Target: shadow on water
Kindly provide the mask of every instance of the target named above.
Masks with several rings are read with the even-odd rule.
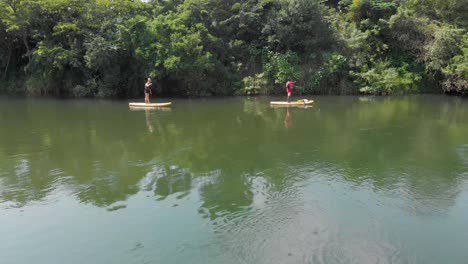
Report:
[[[315,107],[307,109],[270,108],[265,99],[237,99],[179,102],[172,111],[152,110],[130,111],[120,104],[113,102],[28,101],[24,103],[1,102],[0,122],[7,125],[0,128],[0,201],[14,207],[21,207],[31,202],[43,200],[57,189],[64,189],[82,202],[105,208],[126,199],[142,190],[150,190],[161,201],[172,194],[182,198],[196,189],[200,194],[202,202],[200,213],[213,220],[235,212],[241,212],[255,204],[257,190],[252,186],[256,178],[262,179],[269,192],[282,193],[311,175],[297,173],[297,168],[309,168],[326,171],[332,168],[342,180],[356,186],[369,186],[373,189],[405,196],[413,203],[410,210],[423,214],[450,208],[460,188],[461,176],[467,167],[466,144],[468,104],[461,100],[443,97],[414,97],[385,98],[323,97],[318,99]],[[267,197],[273,194],[263,193]]]

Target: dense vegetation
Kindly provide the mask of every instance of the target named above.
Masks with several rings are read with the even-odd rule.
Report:
[[[440,92],[468,94],[468,4],[466,0],[282,0],[155,0],[151,1],[107,0],[0,0],[0,93],[86,97],[130,97],[142,95],[144,80],[149,76],[154,79],[159,94],[190,96],[273,93],[283,92],[283,84],[288,77],[298,80],[297,91],[301,93],[324,94],[392,94],[422,92]]]

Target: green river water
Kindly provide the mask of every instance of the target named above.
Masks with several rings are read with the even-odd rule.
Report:
[[[268,102],[274,98],[246,98],[173,100],[173,108],[135,111],[128,109],[127,101],[61,100],[0,98],[0,264],[159,263],[282,263],[468,263],[468,99],[442,96],[374,97],[339,97],[319,96],[310,108],[271,108]]]

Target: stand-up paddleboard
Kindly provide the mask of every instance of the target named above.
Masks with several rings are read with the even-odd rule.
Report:
[[[158,111],[169,112],[173,110],[171,109],[173,108],[165,106],[167,107],[129,107],[129,110],[132,111]]]
[[[302,100],[290,101],[291,102],[283,101],[271,101],[270,104],[272,106],[305,106],[310,105],[315,101],[306,99],[300,99]]]
[[[146,108],[163,107],[168,107],[172,105],[172,102],[156,103],[144,103],[130,102],[129,105],[129,107],[142,108]]]

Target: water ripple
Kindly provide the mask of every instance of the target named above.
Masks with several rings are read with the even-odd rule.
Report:
[[[240,263],[325,263],[329,264],[338,263],[370,263],[419,263],[417,259],[405,255],[404,250],[405,246],[401,239],[392,237],[378,213],[368,207],[369,201],[352,198],[349,202],[360,208],[368,214],[367,229],[346,228],[334,215],[333,211],[323,206],[325,201],[318,199],[311,199],[304,196],[304,188],[313,184],[324,186],[331,192],[338,192],[342,187],[336,185],[344,184],[348,189],[353,187],[346,180],[337,182],[335,178],[342,178],[338,169],[329,167],[323,170],[316,167],[308,167],[300,169],[291,168],[289,179],[296,178],[296,181],[285,181],[285,188],[278,190],[267,180],[268,174],[259,174],[247,177],[247,181],[252,189],[253,199],[251,206],[242,208],[235,212],[223,211],[217,213],[216,218],[211,219],[215,233],[220,243],[221,251],[230,253],[226,258],[234,258]],[[371,186],[361,185],[361,188],[371,191]],[[348,199],[348,194],[344,192],[341,199]],[[302,182],[298,182],[297,178],[303,178]],[[334,182],[333,187],[326,182]]]
[[[468,166],[468,144],[463,144],[465,145],[460,145],[457,149],[457,153],[464,164]]]

